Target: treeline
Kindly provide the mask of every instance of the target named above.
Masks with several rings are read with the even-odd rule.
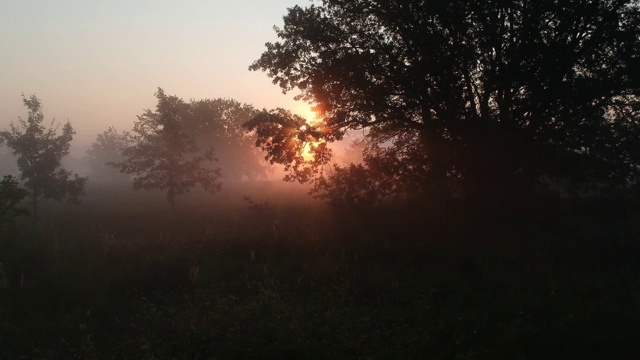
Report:
[[[19,200],[29,196],[33,218],[37,221],[38,205],[42,199],[78,201],[89,180],[102,185],[124,181],[132,182],[135,190],[161,190],[166,192],[167,198],[173,208],[176,197],[197,186],[213,193],[219,191],[223,181],[253,180],[266,177],[270,170],[255,144],[255,135],[243,128],[244,124],[259,112],[253,106],[230,99],[209,99],[185,101],[175,96],[168,96],[160,87],[155,95],[158,102],[155,110],[148,109],[138,116],[131,130],[121,131],[111,127],[99,134],[87,152],[87,158],[91,171],[88,177],[78,175],[64,168],[62,159],[68,155],[75,132],[68,121],[59,132],[59,123],[54,122],[45,127],[41,101],[34,95],[22,99],[28,110],[27,120],[20,119],[7,130],[0,132],[0,142],[5,144],[15,156],[22,185],[28,192],[21,189],[15,176],[6,174],[2,187],[2,217],[8,221],[10,217],[26,213]]]

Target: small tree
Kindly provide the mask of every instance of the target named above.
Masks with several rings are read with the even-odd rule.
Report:
[[[62,133],[58,135],[59,124],[53,119],[48,128],[42,125],[44,118],[40,101],[34,94],[28,98],[23,95],[23,101],[28,110],[28,117],[26,121],[20,118],[17,126],[11,122],[10,131],[0,131],[0,137],[17,157],[17,162],[24,185],[30,192],[33,217],[37,223],[38,217],[37,207],[41,199],[77,201],[78,196],[82,194],[87,179],[62,168],[61,161],[64,156],[68,155],[72,139],[75,132],[69,122],[65,123],[62,128]]]
[[[156,94],[158,101],[156,111],[147,110],[139,116],[132,132],[132,145],[123,149],[124,161],[109,163],[124,173],[135,175],[133,185],[135,190],[143,189],[148,190],[157,189],[166,190],[168,200],[173,211],[175,204],[175,197],[185,193],[198,184],[207,191],[214,192],[220,190],[220,169],[209,169],[202,166],[205,161],[215,161],[212,147],[203,155],[198,155],[198,149],[193,138],[183,132],[183,120],[189,116],[189,106],[183,100],[173,96],[167,96],[160,87]]]
[[[119,180],[123,180],[126,176],[116,170],[107,163],[122,162],[125,158],[122,153],[125,148],[131,146],[131,140],[129,132],[118,132],[114,127],[109,127],[107,130],[97,136],[96,140],[87,151],[87,154],[93,177],[103,182],[114,182]]]

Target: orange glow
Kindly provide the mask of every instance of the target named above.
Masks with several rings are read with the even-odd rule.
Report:
[[[310,143],[305,143],[302,152],[302,156],[305,161],[308,161],[313,160],[314,155],[310,153]]]
[[[313,160],[314,159],[314,155],[310,152],[311,148],[311,144],[317,147],[318,145],[325,142],[325,141],[321,139],[322,140],[316,141],[309,141],[305,142],[302,152],[302,155],[305,161]]]
[[[314,126],[321,121],[317,113],[313,111],[311,107],[306,107],[303,109],[301,109],[300,113],[303,118],[306,119],[306,123],[310,126]],[[302,156],[305,161],[313,160],[314,155],[310,153],[311,148],[311,144],[317,145],[319,142],[315,141],[305,142],[302,152]],[[304,125],[299,129],[303,131],[307,129],[307,125]]]
[[[309,109],[305,115],[306,116],[304,116],[307,121],[307,123],[313,126],[320,122],[321,120],[317,113],[311,109]]]

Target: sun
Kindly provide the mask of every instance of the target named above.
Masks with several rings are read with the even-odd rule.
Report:
[[[320,118],[318,114],[313,110],[310,108],[309,108],[304,117],[309,125],[314,125],[320,122]]]
[[[305,161],[309,161],[313,160],[314,156],[313,155],[310,151],[310,143],[305,143],[302,152],[302,157]]]
[[[319,115],[313,110],[314,106],[313,104],[302,101],[297,101],[291,109],[292,112],[305,119],[309,124],[313,124],[319,121]]]
[[[306,141],[303,145],[302,152],[302,156],[305,161],[308,161],[313,160],[313,154],[310,152],[311,148],[311,144],[316,142],[310,141]],[[307,124],[309,124],[309,125],[303,125],[298,129],[303,132],[303,131],[307,130],[308,126],[310,126],[309,121],[307,119]]]
[[[313,126],[320,122],[318,114],[309,107],[304,112],[303,116],[306,121],[306,125],[304,125],[299,129],[303,131],[306,130],[308,126]],[[302,156],[305,161],[311,161],[314,157],[312,153],[310,152],[312,144],[316,145],[320,142],[316,141],[309,141],[304,144],[302,152]]]

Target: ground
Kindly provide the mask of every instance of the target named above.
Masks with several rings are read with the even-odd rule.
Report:
[[[173,214],[161,194],[132,193],[119,188],[106,191],[90,189],[82,205],[48,204],[42,212],[42,223],[35,227],[24,218],[3,233],[0,256],[9,286],[0,290],[0,359],[49,359],[56,358],[107,359],[531,359],[640,358],[640,215],[633,203],[616,201],[566,200],[507,210],[454,207],[445,214],[421,208],[393,205],[364,214],[328,209],[306,198],[262,184],[252,190],[239,186],[204,203],[200,194],[184,197]],[[247,205],[244,194],[265,206],[257,210]]]

